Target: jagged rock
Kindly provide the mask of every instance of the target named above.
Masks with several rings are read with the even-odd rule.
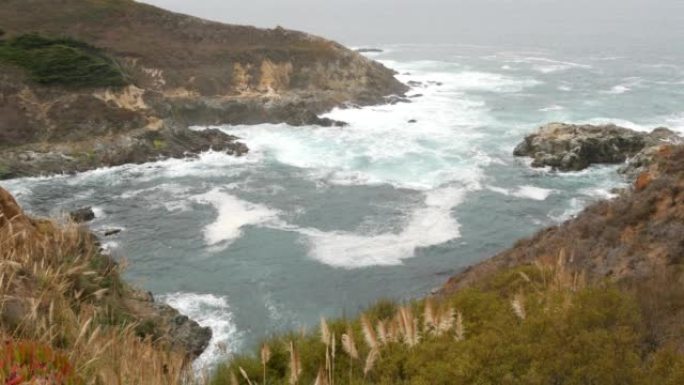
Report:
[[[122,229],[106,229],[105,231],[104,229],[103,235],[106,237],[112,236],[118,234],[122,232]]]
[[[95,218],[95,214],[91,207],[84,207],[73,211],[69,213],[70,218],[77,223],[85,223],[91,221]]]
[[[643,159],[642,163],[647,161],[647,153],[655,147],[665,143],[681,143],[681,138],[671,131],[664,128],[659,128],[650,133],[644,133],[613,125],[596,126],[592,125],[575,125],[559,123],[552,123],[539,128],[538,132],[527,136],[514,150],[513,155],[533,157],[532,167],[550,167],[563,171],[578,171],[586,168],[593,164],[614,164],[623,163],[633,157]]]
[[[150,336],[163,339],[173,346],[186,352],[193,357],[199,356],[207,347],[212,337],[212,330],[208,327],[202,327],[195,321],[182,314],[169,305],[156,301],[150,292],[138,290],[132,290],[128,298],[124,300],[125,305],[139,321],[140,327],[137,332],[143,336]]]

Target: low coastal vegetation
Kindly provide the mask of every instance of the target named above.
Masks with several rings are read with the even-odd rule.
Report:
[[[167,343],[142,329],[141,324],[125,305],[132,293],[120,278],[120,266],[100,254],[98,244],[92,235],[74,224],[34,219],[23,216],[13,201],[0,188],[0,384],[11,385],[30,383],[53,384],[180,384],[189,374],[189,360],[185,353],[171,348]]]
[[[100,50],[86,43],[70,38],[50,38],[35,34],[24,34],[0,42],[0,62],[21,67],[27,71],[33,81],[48,85],[58,85],[74,87],[118,87],[127,84],[126,77],[115,61],[108,57]]]
[[[684,384],[684,356],[665,343],[655,347],[648,343],[647,315],[634,296],[617,285],[605,282],[587,283],[584,275],[566,267],[565,257],[562,251],[554,264],[543,263],[505,270],[482,282],[475,288],[466,289],[447,297],[432,298],[403,305],[383,302],[371,308],[356,320],[321,321],[320,330],[283,335],[264,342],[257,355],[240,355],[219,369],[211,385],[258,384],[411,384],[420,385],[493,384]]]

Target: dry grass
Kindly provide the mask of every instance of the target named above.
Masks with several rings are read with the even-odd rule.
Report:
[[[92,236],[72,223],[62,224],[49,221],[34,221],[24,217],[9,221],[0,221],[3,225],[0,229],[0,315],[3,321],[0,325],[0,339],[7,341],[35,341],[64,353],[86,384],[185,384],[190,378],[185,354],[173,351],[149,339],[141,340],[135,332],[135,320],[128,319],[121,311],[121,299],[127,289],[119,278],[120,267],[99,253],[98,246]]]

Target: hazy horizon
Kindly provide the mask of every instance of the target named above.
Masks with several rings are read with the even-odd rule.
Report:
[[[678,37],[684,36],[684,1],[674,0],[517,0],[426,0],[419,2],[404,0],[381,0],[370,2],[359,0],[332,0],[328,1],[306,0],[259,0],[232,2],[217,0],[143,0],[148,3],[170,10],[222,22],[272,28],[278,25],[327,37],[349,45],[405,43],[468,44],[502,45],[522,47],[552,47],[560,43],[572,48],[627,49],[682,50]]]

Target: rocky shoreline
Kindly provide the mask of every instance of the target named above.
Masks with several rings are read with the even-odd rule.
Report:
[[[73,47],[87,46],[115,65],[125,84],[108,87],[41,83],[13,63],[0,61],[0,179],[85,171],[93,168],[145,162],[168,157],[182,157],[211,149],[239,156],[248,149],[235,138],[218,132],[195,132],[187,129],[194,125],[285,123],[296,126],[307,125],[334,126],[345,124],[318,116],[337,106],[390,103],[409,89],[396,79],[394,71],[334,42],[300,32],[277,28],[269,30],[211,22],[167,11],[138,2],[111,0],[93,2],[65,0],[57,8],[50,0],[35,0],[29,4],[22,0],[11,0],[0,9],[5,36],[0,37],[0,44],[18,44],[28,37],[60,45],[60,40],[48,38],[68,36]]]

